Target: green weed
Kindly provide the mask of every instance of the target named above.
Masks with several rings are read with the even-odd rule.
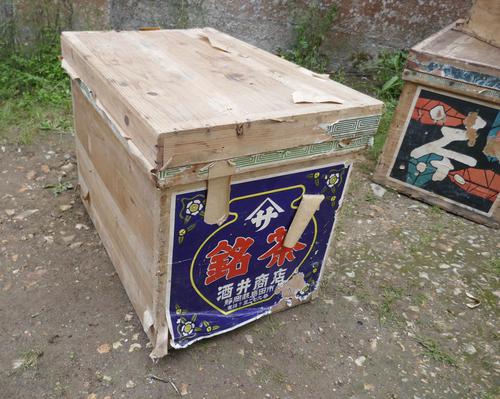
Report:
[[[374,92],[377,97],[385,102],[385,106],[378,130],[374,137],[374,144],[370,151],[370,155],[372,159],[377,159],[383,148],[390,127],[403,85],[402,74],[407,57],[407,51],[397,51],[389,52],[385,51],[380,53],[374,61],[370,62],[365,66],[361,67],[362,71],[368,74],[372,78],[374,88]]]
[[[74,188],[73,184],[71,182],[67,181],[68,182],[59,182],[56,184],[51,184],[44,186],[44,189],[48,189],[55,195],[53,196],[57,196],[66,191],[70,190]]]
[[[0,52],[0,139],[25,144],[31,143],[34,137],[41,132],[65,132],[71,129],[71,99],[68,79],[60,65],[59,57],[60,51],[58,34],[51,32],[44,32],[39,45],[28,51],[15,46],[4,46]]]
[[[394,311],[393,306],[396,301],[402,297],[403,291],[402,289],[389,286],[383,288],[383,300],[378,310],[378,315],[379,323],[382,324],[387,321],[398,322],[400,321],[399,317]]]
[[[43,351],[35,349],[34,349],[21,353],[21,361],[22,359],[21,367],[26,370],[29,369],[36,369],[38,365],[38,359],[43,355]]]
[[[440,347],[438,343],[431,339],[426,337],[420,336],[415,337],[416,342],[420,344],[424,349],[424,355],[436,361],[456,367],[457,366],[457,362],[456,358],[449,354]]]
[[[278,53],[286,59],[306,68],[323,74],[327,69],[329,62],[328,57],[321,52],[321,47],[327,34],[331,28],[337,12],[337,7],[333,4],[326,8],[321,7],[318,1],[313,1],[308,6],[306,10],[297,11],[295,15],[297,22],[295,26],[295,42],[290,50]]]

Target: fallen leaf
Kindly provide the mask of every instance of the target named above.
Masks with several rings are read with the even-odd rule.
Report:
[[[9,216],[13,216],[15,213],[16,212],[15,209],[5,209],[5,213]]]
[[[48,165],[44,164],[42,164],[40,168],[43,173],[48,174],[50,171],[50,167]]]
[[[101,345],[97,348],[97,352],[101,354],[109,353],[111,349],[111,346],[108,344],[106,343]]]
[[[26,210],[14,217],[15,220],[23,220],[28,217],[39,211],[38,209],[33,209],[29,210]]]
[[[181,384],[180,395],[183,396],[184,396],[188,394],[188,385],[184,383]]]
[[[60,205],[59,207],[61,211],[66,211],[72,208],[72,205],[68,204],[62,204],[64,205]]]
[[[121,342],[121,340],[117,341],[112,344],[113,349],[116,350],[121,347],[123,346]]]

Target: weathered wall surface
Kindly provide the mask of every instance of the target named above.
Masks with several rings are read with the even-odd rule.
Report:
[[[288,48],[293,41],[293,28],[297,17],[310,1],[300,0],[91,0],[45,0],[41,1],[25,0],[2,0],[15,5],[16,13],[25,24],[19,31],[35,30],[30,24],[40,23],[34,15],[40,14],[40,3],[57,6],[64,17],[64,28],[81,29],[135,29],[146,26],[157,26],[172,28],[211,26],[270,51]],[[373,54],[385,48],[407,48],[455,20],[466,15],[473,0],[336,0],[338,14],[323,48],[335,64],[349,65],[350,61],[366,54]],[[320,2],[323,6],[330,5],[332,1],[325,0]],[[23,15],[32,15],[29,19]]]
[[[311,1],[259,0],[112,0],[110,10],[110,25],[115,28],[130,29],[154,25],[173,27],[211,26],[263,48],[272,51],[289,47],[293,40],[293,28],[295,21],[295,13],[300,13]],[[326,53],[331,56],[334,64],[348,64],[352,58],[358,58],[360,53],[373,54],[385,48],[407,48],[457,19],[466,15],[473,0],[339,0],[333,2],[338,5],[338,14],[324,47]],[[322,6],[328,6],[333,1],[321,1]]]

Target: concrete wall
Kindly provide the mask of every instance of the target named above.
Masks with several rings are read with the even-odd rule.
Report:
[[[300,14],[310,1],[300,0],[89,0],[3,0],[17,4],[18,15],[29,14],[29,8],[40,8],[39,3],[54,4],[65,14],[67,28],[80,29],[135,29],[145,26],[160,26],[165,28],[211,26],[263,48],[274,52],[289,47],[293,41],[293,31],[296,13]],[[325,42],[324,50],[331,58],[333,64],[342,64],[348,67],[352,60],[370,54],[374,54],[385,48],[408,48],[434,32],[466,14],[471,5],[472,0],[335,0],[338,7],[338,15]],[[319,2],[324,6],[331,5],[332,1],[323,0]],[[33,26],[26,26],[22,29],[35,30]]]

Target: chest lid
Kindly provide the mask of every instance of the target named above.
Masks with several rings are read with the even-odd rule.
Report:
[[[210,28],[203,29],[106,32],[63,32],[62,37],[62,56],[67,70],[87,86],[110,118],[136,146],[157,171],[196,165],[205,165],[210,162],[254,155],[269,151],[297,148],[304,145],[331,142],[340,129],[335,129],[337,122],[360,117],[377,117],[383,108],[381,102],[332,80],[326,75],[317,74],[227,35]],[[367,127],[351,131],[374,133],[377,125],[368,123]]]
[[[416,45],[410,51],[407,68],[411,70],[448,79],[478,86],[493,90],[500,91],[500,48],[463,31],[463,20],[459,20]]]

